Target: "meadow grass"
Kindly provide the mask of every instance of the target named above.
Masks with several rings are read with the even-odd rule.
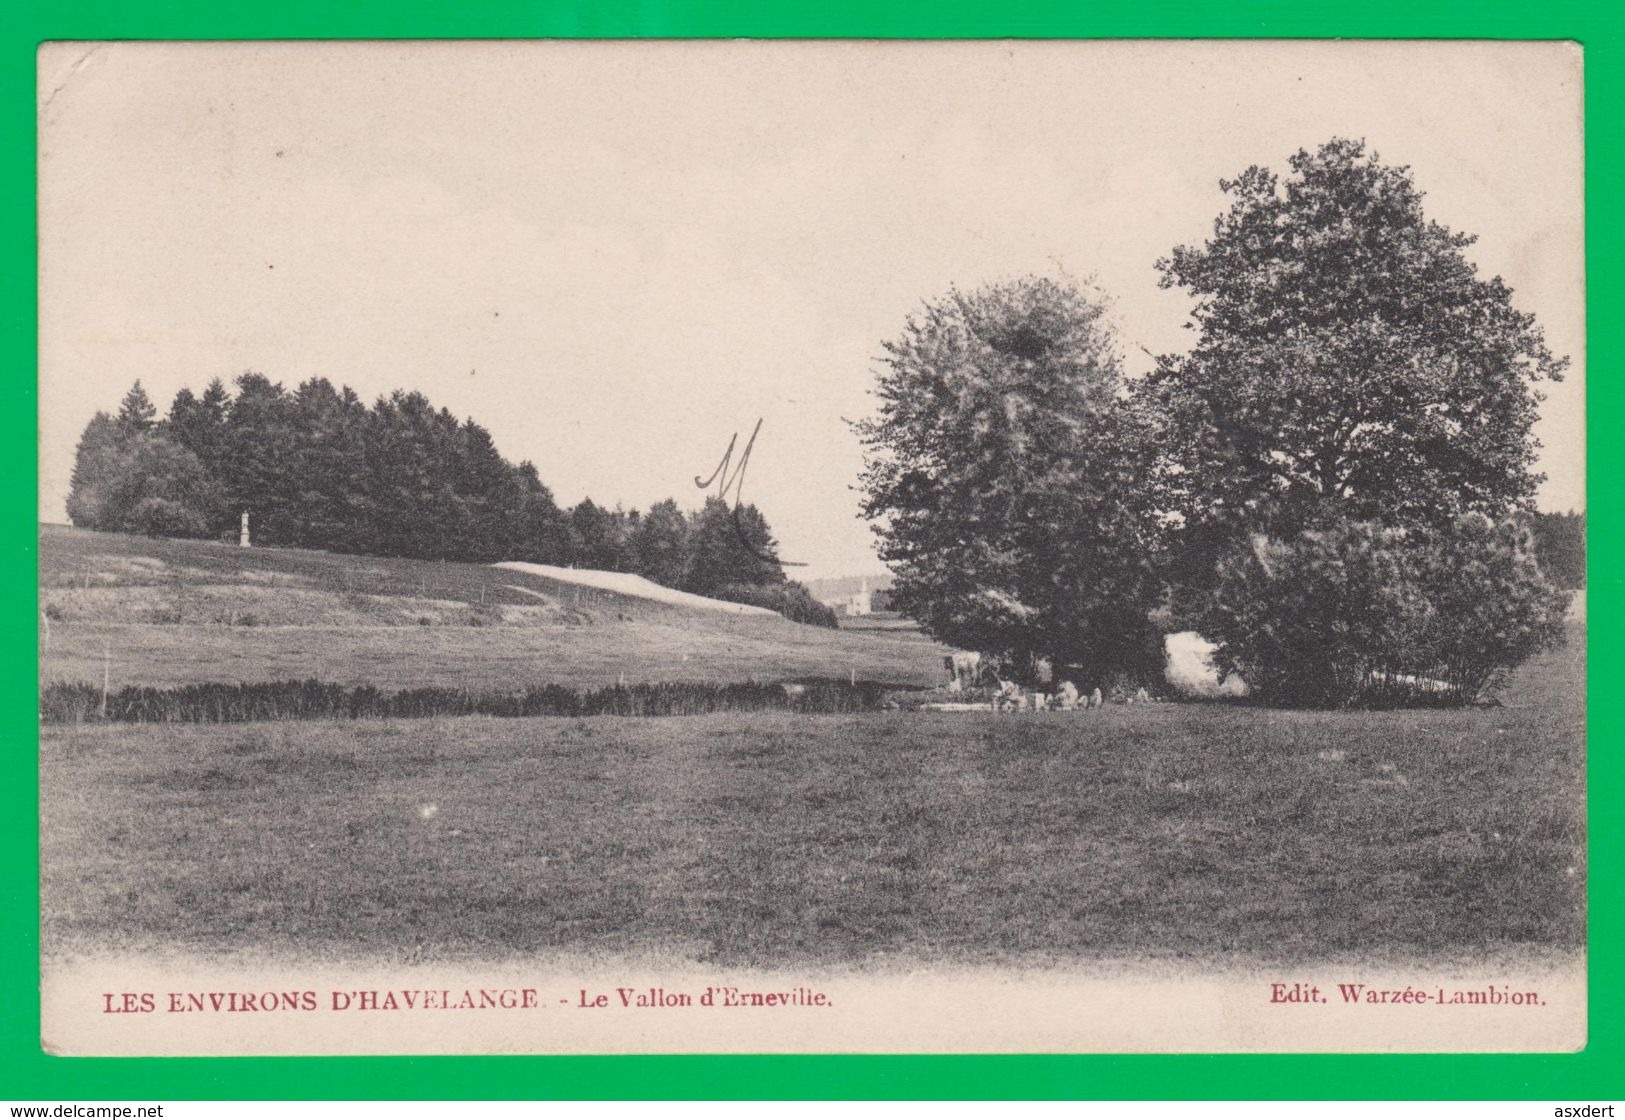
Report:
[[[814,678],[871,680],[899,688],[935,686],[945,681],[941,647],[931,643],[866,633],[850,633],[766,619],[718,618],[716,622],[697,620],[666,624],[645,621],[613,622],[590,627],[426,627],[405,629],[296,627],[244,629],[222,627],[57,625],[41,665],[42,682],[102,682],[105,665],[111,686],[318,679],[332,683],[397,689],[454,686],[475,691],[506,691],[547,683],[581,689],[628,683],[697,680],[716,682],[768,682]]]
[[[1583,640],[1527,665],[1499,708],[1451,711],[1279,712],[1238,706],[1151,704],[1085,713],[799,715],[757,712],[660,720],[493,719],[46,728],[42,741],[43,932],[46,954],[163,949],[222,956],[256,951],[392,961],[574,954],[663,955],[729,966],[1058,963],[1128,958],[1309,962],[1337,957],[1575,950],[1583,945],[1585,892]]]

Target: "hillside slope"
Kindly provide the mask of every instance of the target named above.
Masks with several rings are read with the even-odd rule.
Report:
[[[618,681],[765,681],[811,677],[857,678],[901,685],[937,684],[942,650],[932,643],[798,625],[770,612],[736,614],[567,582],[537,572],[496,567],[138,537],[45,526],[40,536],[40,583],[43,680],[100,681],[105,670],[112,685],[308,678],[393,688],[443,686],[506,690],[544,681],[593,688]]]
[[[636,574],[563,567],[526,562],[511,561],[494,564],[495,568],[520,572],[554,581],[672,605],[744,615],[777,616],[777,612],[760,607],[711,598],[663,586]]]
[[[214,542],[151,538],[44,525],[40,539],[41,606],[65,621],[206,625],[338,625],[371,626],[468,625],[588,624],[602,616],[669,617],[672,604],[554,579],[533,571],[517,575],[484,565],[342,554],[303,549],[243,548]]]

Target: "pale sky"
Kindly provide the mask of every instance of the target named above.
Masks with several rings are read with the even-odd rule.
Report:
[[[256,370],[290,387],[314,375],[353,386],[366,400],[406,387],[487,426],[509,460],[531,459],[563,506],[583,498],[641,508],[669,495],[692,507],[731,434],[764,420],[745,484],[804,579],[881,571],[853,489],[862,456],[844,420],[867,414],[879,347],[926,298],[1026,273],[1090,277],[1113,296],[1129,370],[1190,344],[1184,294],[1158,290],[1153,262],[1177,245],[1201,241],[1226,203],[1217,182],[1256,162],[1286,173],[1288,155],[1338,135],[1364,138],[1387,162],[1411,165],[1431,218],[1481,238],[1469,252],[1485,274],[1501,274],[1573,367],[1542,409],[1544,509],[1584,508],[1583,150],[1580,51],[1568,44],[1017,43],[54,44],[40,51],[41,518],[62,521],[75,443],[87,420],[140,379],[162,411],[179,388]]]

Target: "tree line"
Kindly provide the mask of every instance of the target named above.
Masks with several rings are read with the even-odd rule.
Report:
[[[1146,377],[1127,378],[1107,295],[1091,284],[1032,277],[949,294],[925,304],[883,348],[874,416],[855,425],[866,455],[859,486],[894,578],[893,603],[944,642],[1000,655],[1018,674],[1045,660],[1097,681],[1115,672],[1149,681],[1161,678],[1165,632],[1193,628],[1219,644],[1218,667],[1239,672],[1266,702],[1329,707],[1405,694],[1478,698],[1499,673],[1561,639],[1566,591],[1584,579],[1584,518],[1535,515],[1538,384],[1561,379],[1568,360],[1552,355],[1534,318],[1516,308],[1502,279],[1481,277],[1464,252],[1475,240],[1428,219],[1409,168],[1386,165],[1360,142],[1340,139],[1293,156],[1286,176],[1256,166],[1219,185],[1230,201],[1205,244],[1178,247],[1155,264],[1162,285],[1191,295],[1192,348],[1159,357]]]
[[[776,609],[795,620],[833,626],[834,615],[785,575],[768,522],[755,505],[730,506],[714,496],[690,512],[668,498],[643,511],[606,507],[588,499],[562,510],[530,461],[512,464],[499,453],[488,430],[471,419],[461,420],[417,392],[397,391],[367,406],[352,389],[315,377],[289,391],[260,373],[237,377],[232,391],[218,377],[199,395],[181,388],[163,418],[138,381],[113,413],[99,412],[89,421],[78,446],[66,511],[75,525],[92,529],[178,537],[235,539],[241,513],[247,510],[254,544],[365,554],[479,563],[518,560],[640,574],[667,587]]]

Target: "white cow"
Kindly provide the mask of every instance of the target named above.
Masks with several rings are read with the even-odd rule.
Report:
[[[1080,697],[1077,687],[1070,681],[1062,681],[1059,686],[1055,695],[1055,706],[1064,711],[1071,711],[1077,708]]]
[[[960,686],[953,691],[963,691],[974,686],[979,678],[981,671],[981,654],[976,652],[957,651],[944,658],[944,666],[951,672],[953,681]]]

